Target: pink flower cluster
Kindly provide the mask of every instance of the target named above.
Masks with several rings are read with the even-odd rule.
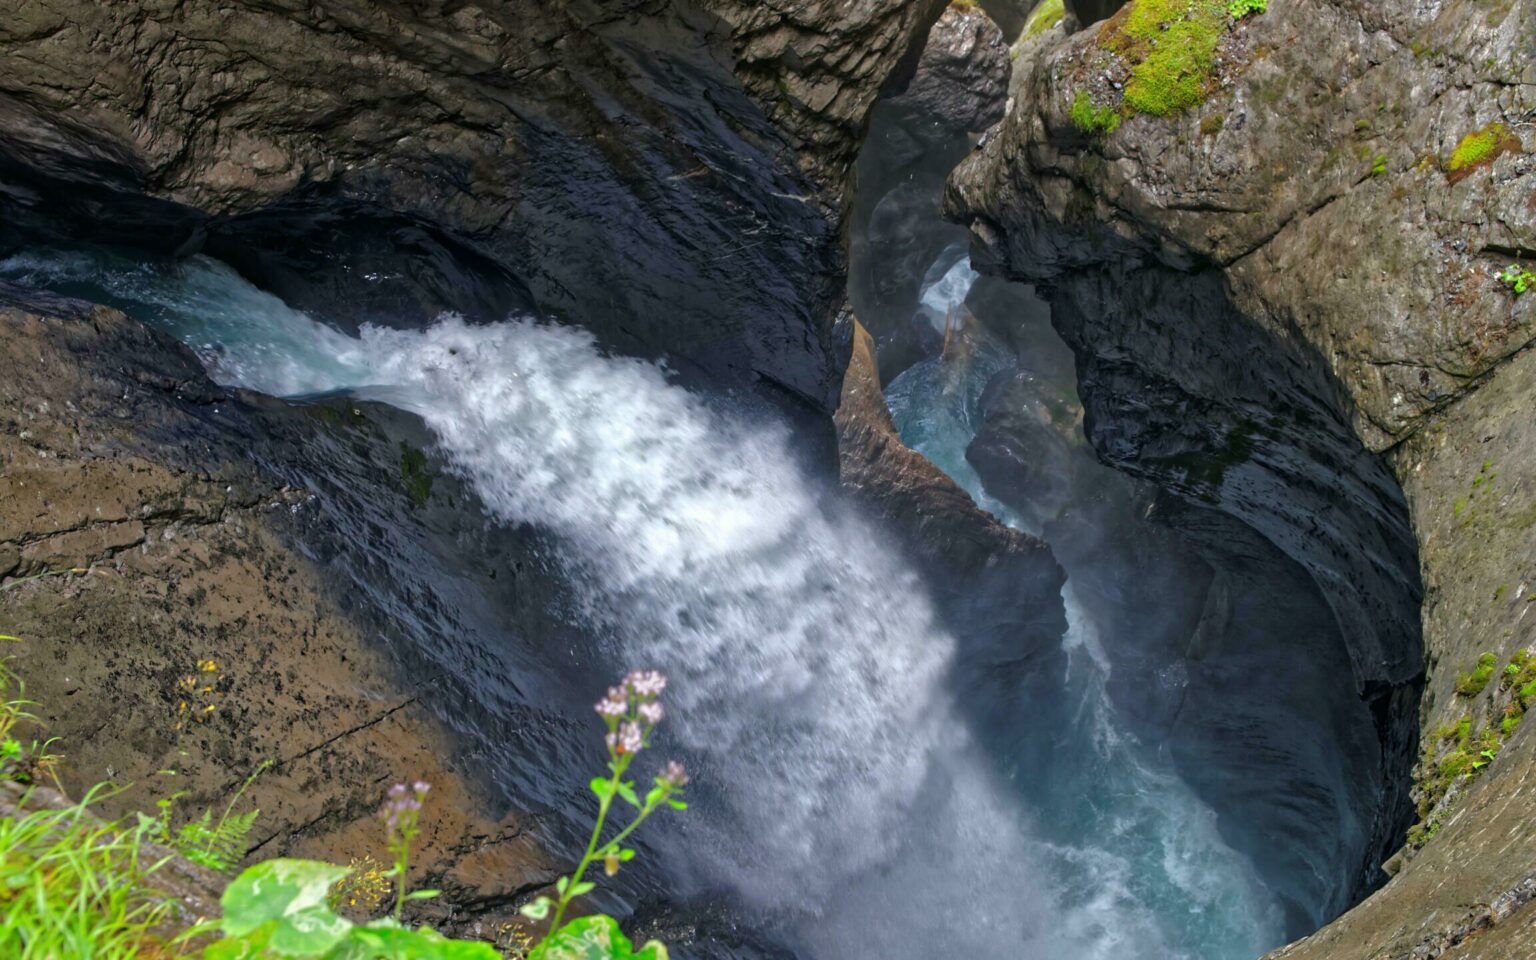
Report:
[[[657,699],[667,686],[667,678],[662,673],[652,670],[636,670],[626,675],[619,685],[610,688],[605,697],[593,707],[609,727],[605,740],[610,750],[615,755],[636,754],[646,747],[650,733],[663,719],[664,709]]]
[[[397,783],[391,786],[387,792],[387,800],[379,815],[385,823],[387,832],[392,836],[406,829],[413,828],[420,814],[423,799],[431,787],[427,782],[419,780],[408,786],[403,783]]]

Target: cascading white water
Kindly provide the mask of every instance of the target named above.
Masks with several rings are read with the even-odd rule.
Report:
[[[1105,844],[1142,844],[1140,814],[1117,822],[1115,796],[1084,796],[1102,835],[1099,844],[1042,835],[1026,787],[999,779],[955,710],[950,682],[958,644],[938,623],[920,582],[870,525],[846,514],[797,468],[786,429],[738,419],[676,386],[653,364],[605,355],[580,331],[522,320],[473,328],[449,317],[419,333],[366,327],[356,339],[315,323],[211,260],[196,258],[173,269],[129,264],[84,254],[33,254],[0,261],[0,278],[113,300],[192,345],[217,381],[288,396],[343,390],[419,413],[456,469],[500,522],[537,525],[558,537],[587,619],[619,644],[622,661],[672,673],[673,736],[701,764],[701,789],[713,800],[691,815],[674,855],[687,858],[689,872],[731,886],[750,903],[789,920],[816,957],[834,960],[930,956],[1040,960],[1231,958],[1266,945],[1231,938],[1216,952],[1197,948],[1126,873],[1125,859]],[[1191,877],[1167,899],[1189,910],[1264,910],[1249,878],[1201,845],[1211,828],[1192,805],[1166,821],[1189,836],[1160,835],[1176,885],[1180,869],[1218,869],[1215,877]],[[1169,787],[1157,802],[1194,803]]]

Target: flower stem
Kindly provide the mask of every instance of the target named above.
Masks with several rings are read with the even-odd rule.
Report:
[[[600,800],[600,805],[594,828],[583,856],[560,896],[550,928],[551,932],[559,930],[564,915],[573,896],[572,892],[579,884],[585,871],[595,858],[599,848],[598,842],[619,783],[630,762],[630,755],[622,755],[614,766],[612,775],[609,780],[610,788]]]

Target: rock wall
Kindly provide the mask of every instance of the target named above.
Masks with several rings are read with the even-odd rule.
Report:
[[[222,806],[263,761],[273,762],[246,794],[262,814],[250,839],[249,854],[388,859],[375,815],[389,783],[419,777],[433,783],[417,881],[442,888],[460,910],[458,921],[488,934],[513,915],[513,900],[553,882],[559,867],[545,852],[537,817],[510,810],[438,715],[456,696],[424,673],[409,674],[377,644],[370,628],[339,607],[321,565],[294,542],[292,518],[314,511],[314,494],[252,464],[237,450],[266,442],[245,430],[270,415],[311,445],[325,446],[325,420],[275,407],[264,411],[212,385],[189,351],[112,310],[5,288],[0,294],[0,573],[13,578],[0,596],[0,623],[24,642],[6,645],[49,736],[59,738],[62,784],[76,797],[105,777],[128,786],[101,806],[106,813],[153,809],[156,799],[185,790],[177,819]],[[212,695],[180,689],[186,675],[215,684]],[[199,672],[202,660],[214,660],[217,671]]]
[[[1122,39],[1128,13],[1072,35],[1059,27],[1020,49],[1010,116],[951,182],[949,210],[972,230],[975,261],[1049,289],[1058,327],[1077,353],[1091,439],[1103,459],[1239,520],[1304,567],[1333,607],[1360,695],[1373,709],[1382,746],[1382,806],[1361,881],[1379,879],[1373,864],[1403,842],[1408,765],[1446,723],[1482,706],[1452,692],[1456,676],[1486,651],[1502,662],[1533,641],[1523,605],[1530,569],[1525,431],[1512,412],[1522,404],[1534,301],[1497,277],[1506,265],[1536,261],[1536,162],[1531,161],[1536,13],[1527,2],[1359,3],[1300,0],[1221,25],[1195,104],[1160,115],[1138,112],[1124,96],[1134,68]],[[1451,819],[1386,887],[1319,934],[1277,955],[1289,957],[1525,956],[1533,940],[1514,892],[1529,873],[1528,850],[1530,733],[1517,729],[1497,761],[1468,787]]]
[[[446,308],[491,321],[528,308],[590,326],[626,353],[663,354],[719,383],[765,383],[826,414],[835,406],[844,358],[831,330],[841,299],[843,257],[837,233],[844,185],[869,105],[942,9],[943,0],[903,3],[784,0],[776,3],[510,0],[472,5],[444,2],[59,3],[25,0],[0,23],[0,48],[9,67],[0,83],[0,179],[6,183],[0,248],[44,238],[114,241],[180,255],[201,249],[228,261],[259,284],[338,324],[421,324]]]

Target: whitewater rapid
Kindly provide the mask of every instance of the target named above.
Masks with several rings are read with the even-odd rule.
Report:
[[[1194,950],[1130,876],[1111,811],[1100,843],[1044,837],[1024,786],[999,777],[957,712],[951,683],[958,643],[940,624],[922,583],[874,527],[845,511],[801,470],[786,427],[736,416],[673,384],[656,364],[604,354],[585,331],[522,319],[475,327],[448,316],[422,332],[365,326],[356,338],[317,323],[205,257],[170,266],[124,262],[96,254],[48,252],[0,260],[0,278],[109,300],[187,342],[218,382],[289,398],[342,390],[420,415],[444,456],[498,523],[534,525],[556,537],[586,624],[616,644],[612,666],[656,667],[670,673],[671,735],[699,766],[703,802],[667,854],[786,925],[814,955],[825,960],[926,957],[939,951],[977,960],[1237,960],[1260,940],[1216,953]],[[1203,848],[1213,831],[1197,810],[1184,837],[1161,836],[1178,910],[1263,910],[1249,877]],[[1085,808],[1113,805],[1115,798],[1087,795]],[[1195,801],[1169,788],[1153,800]],[[594,698],[607,680],[606,670],[591,677]],[[1225,872],[1213,877],[1193,875],[1214,863]],[[1088,738],[1115,738],[1108,726]]]

